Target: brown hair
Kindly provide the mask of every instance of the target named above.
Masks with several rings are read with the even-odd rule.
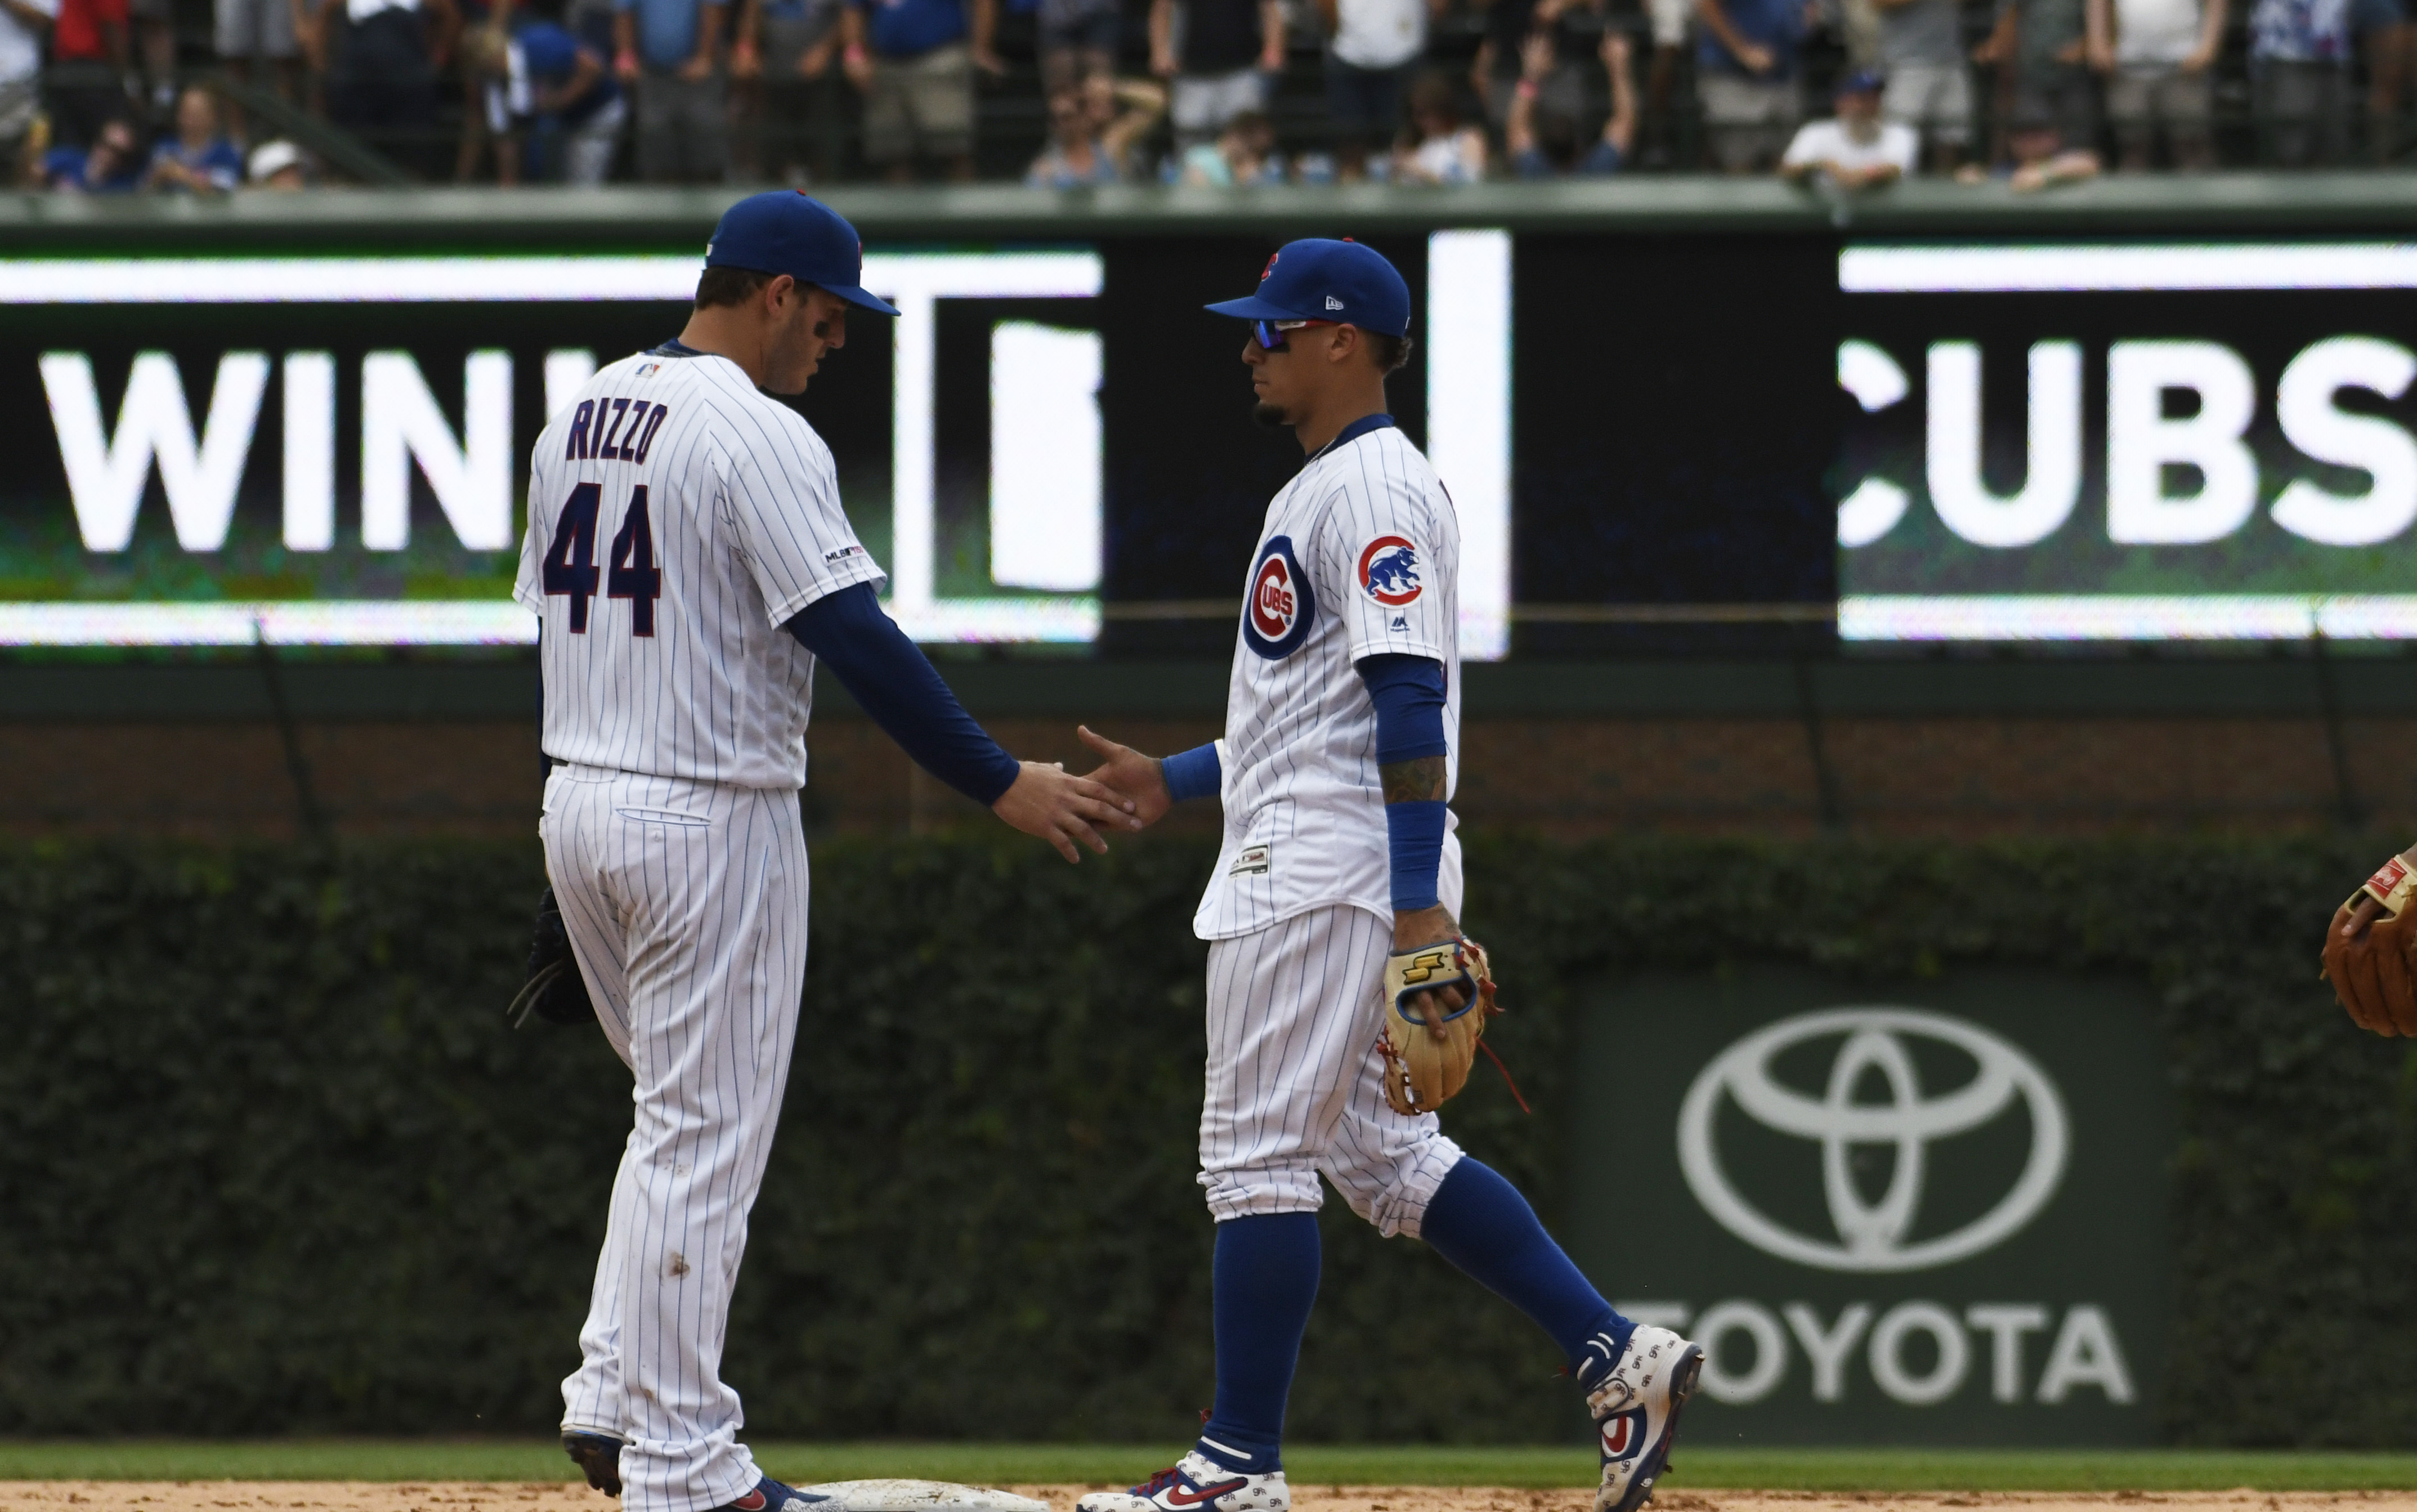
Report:
[[[751,299],[775,276],[759,270],[729,267],[707,267],[701,275],[694,298],[695,309],[741,305]]]
[[[1361,333],[1367,344],[1371,358],[1387,376],[1398,371],[1406,363],[1413,344],[1407,336],[1392,336],[1362,329]]]

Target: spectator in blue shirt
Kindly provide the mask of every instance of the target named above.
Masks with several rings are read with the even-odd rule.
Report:
[[[1805,0],[1694,0],[1704,31],[1698,52],[1697,89],[1710,145],[1722,170],[1734,174],[1760,172],[1776,162],[1803,114],[1797,75],[1798,50],[1813,18],[1814,7]]]
[[[1002,76],[1006,69],[994,51],[996,0],[850,0],[842,23],[843,64],[849,79],[864,96],[863,134],[865,155],[894,183],[912,182],[918,158],[940,160],[952,180],[971,180],[974,171],[975,69]]]
[[[2258,0],[2250,15],[2250,69],[2254,108],[2266,160],[2284,166],[2331,165],[2343,160],[2349,102],[2349,12],[2346,0]]]
[[[244,181],[245,166],[241,152],[222,131],[217,101],[207,89],[197,85],[187,87],[178,99],[175,114],[176,133],[158,144],[144,177],[144,186],[154,191],[183,191],[210,195],[231,192]]]
[[[509,185],[520,181],[523,143],[537,149],[530,175],[590,188],[602,183],[609,171],[627,109],[600,53],[549,20],[524,20],[506,38],[484,26],[466,42],[480,84],[487,127],[495,143],[498,183]]]
[[[595,187],[606,179],[627,112],[622,93],[599,54],[552,21],[532,20],[515,28],[508,53],[510,84],[520,84],[514,114],[533,120],[541,138],[559,138],[563,158],[561,179],[575,186]]]
[[[143,166],[134,127],[123,116],[111,119],[99,129],[89,150],[67,145],[46,153],[41,167],[43,184],[52,190],[102,193],[129,192],[140,185]]]
[[[725,177],[728,162],[726,80],[719,69],[719,52],[727,8],[720,0],[614,0],[616,52],[616,72],[622,84],[634,85],[637,120],[637,167],[640,177],[653,183],[712,183]]]

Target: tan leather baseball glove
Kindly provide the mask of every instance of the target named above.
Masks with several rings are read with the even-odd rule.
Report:
[[[1485,950],[1466,938],[1389,955],[1384,976],[1385,1017],[1379,1046],[1386,1063],[1384,1092],[1393,1109],[1407,1116],[1430,1112],[1463,1090],[1489,1019],[1500,1012]],[[1461,1005],[1449,1008],[1440,993],[1457,986]],[[1427,993],[1425,1013],[1412,1002],[1421,993]]]
[[[2332,983],[2342,1004],[2360,1027],[2386,1036],[2417,1036],[2417,873],[2401,857],[2393,858],[2338,909],[2327,932],[2322,955],[2322,975]],[[2374,917],[2362,927],[2356,927],[2363,904],[2374,904]]]

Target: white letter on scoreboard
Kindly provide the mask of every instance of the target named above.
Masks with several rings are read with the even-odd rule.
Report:
[[[1512,583],[1511,527],[1512,238],[1502,229],[1435,232],[1429,242],[1427,344],[1427,439],[1430,461],[1452,499],[1462,536],[1459,591],[1460,648],[1464,660],[1499,660],[1508,653]]]
[[[579,391],[594,375],[597,366],[593,350],[588,348],[555,348],[548,352],[543,364],[543,384],[548,422],[570,405]]]
[[[264,353],[230,351],[220,359],[209,413],[197,449],[179,373],[169,353],[140,353],[133,361],[114,436],[104,436],[89,359],[82,352],[46,352],[38,363],[82,537],[88,550],[108,553],[127,549],[155,455],[178,543],[187,551],[218,551],[224,543],[269,370]]]
[[[2107,528],[2110,541],[2120,544],[2193,544],[2219,540],[2245,525],[2256,507],[2258,479],[2256,460],[2242,438],[2256,408],[2256,383],[2248,366],[2235,352],[2220,344],[2196,341],[2114,342],[2107,364]],[[2170,496],[2165,492],[2164,468],[2168,465],[2191,465],[2202,473],[2201,487],[2192,496]],[[2197,414],[2179,420],[2164,415],[2164,394],[2176,389],[2195,391],[2199,405]]]
[[[2303,478],[2285,487],[2271,512],[2276,523],[2301,537],[2328,545],[2363,547],[2391,540],[2417,520],[2417,441],[2388,418],[2347,412],[2333,404],[2337,391],[2348,387],[2368,389],[2388,400],[2398,399],[2417,375],[2417,358],[2400,344],[2374,338],[2347,336],[2318,342],[2300,353],[2284,370],[2277,389],[2277,414],[2284,435],[2300,451],[2318,461],[2368,471],[2372,483],[2364,494],[2338,495]]]
[[[288,550],[325,551],[333,548],[335,530],[334,433],[335,425],[335,368],[331,353],[296,350],[286,354],[283,363],[283,479],[282,540]]]
[[[362,369],[362,543],[371,550],[400,550],[408,544],[410,523],[409,468],[415,458],[462,545],[474,550],[501,551],[511,546],[511,359],[505,351],[475,351],[464,361],[464,435],[459,443],[408,352],[388,351],[366,354]]]
[[[1102,372],[1102,338],[1096,332],[1022,322],[1001,322],[992,330],[991,413],[990,576],[998,585],[1066,592],[1095,590],[1102,576],[1102,425],[1097,398]]]
[[[2079,346],[2072,342],[2038,342],[2029,350],[2026,477],[2020,492],[2000,496],[1990,490],[1982,476],[1982,409],[1980,352],[1975,343],[1943,342],[1932,344],[1927,355],[1926,477],[1934,511],[1955,536],[1986,548],[2018,548],[2037,543],[2063,525],[2077,502],[2081,479],[2081,366]]]

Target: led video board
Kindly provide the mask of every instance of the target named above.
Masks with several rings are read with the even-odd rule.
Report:
[[[0,645],[318,644],[517,645],[535,638],[535,619],[509,601],[534,435],[598,365],[678,333],[700,262],[681,255],[0,258],[0,402],[34,418],[18,467],[0,477]],[[1105,342],[1098,314],[1107,262],[1098,246],[968,250],[874,247],[864,282],[900,309],[896,320],[862,317],[798,405],[833,448],[850,516],[890,574],[889,609],[921,641],[1093,641],[1102,621]],[[1471,657],[1503,654],[1509,596],[1508,237],[1449,231],[1423,239],[1452,291],[1452,335],[1437,338],[1445,423],[1428,438],[1464,509],[1464,627]]]
[[[2399,639],[2417,637],[2417,245],[2319,244],[1848,245],[1837,262],[1847,339],[1837,348],[1837,382],[1855,401],[1839,456],[1840,636],[1852,641]]]

